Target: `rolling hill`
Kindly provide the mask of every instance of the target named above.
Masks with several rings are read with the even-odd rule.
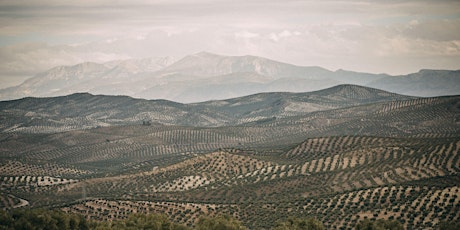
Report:
[[[307,93],[264,93],[220,101],[213,101],[191,104],[184,104],[163,100],[151,100],[137,99],[125,96],[115,96],[93,95],[86,93],[79,93],[61,97],[47,98],[27,98],[11,101],[0,102],[0,112],[9,118],[0,126],[0,130],[13,132],[21,130],[25,132],[49,132],[66,131],[74,129],[93,128],[100,126],[140,124],[147,121],[167,125],[202,126],[207,127],[227,125],[240,125],[245,123],[274,118],[280,118],[306,114],[312,112],[346,107],[370,103],[413,99],[413,97],[404,96],[370,88],[353,85],[341,85],[324,90]]]
[[[439,96],[440,91],[444,93],[441,95],[458,95],[459,93],[460,77],[459,79],[460,70],[453,71],[443,70],[420,70],[419,72],[410,74],[403,76],[390,76],[379,79],[367,84],[367,86],[378,88],[384,90],[395,92],[403,92],[407,95],[414,95],[426,97]]]
[[[123,219],[132,213],[166,213],[172,221],[193,226],[200,216],[232,215],[250,229],[271,229],[277,220],[284,220],[289,217],[315,217],[330,229],[350,228],[363,219],[386,219],[399,221],[408,229],[434,229],[443,221],[459,220],[460,190],[460,96],[422,98],[405,96],[356,85],[340,85],[323,90],[305,93],[262,93],[231,99],[185,104],[162,100],[147,100],[121,96],[94,95],[82,93],[59,97],[31,98],[0,102],[0,207],[9,210],[24,207],[56,209],[79,214],[94,220],[110,220]]]

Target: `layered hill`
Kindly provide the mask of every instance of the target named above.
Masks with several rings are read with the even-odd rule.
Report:
[[[11,101],[0,102],[0,112],[5,118],[0,127],[3,132],[53,132],[113,125],[141,124],[147,122],[168,125],[203,126],[205,127],[239,125],[249,122],[262,121],[268,119],[304,115],[312,112],[387,101],[408,100],[413,98],[370,88],[353,85],[342,85],[323,90],[307,93],[264,93],[220,101],[213,101],[191,104],[184,104],[162,100],[151,100],[137,99],[125,96],[115,96],[93,95],[86,93],[73,94],[68,96],[49,98],[27,98]]]
[[[399,221],[408,229],[436,229],[440,222],[457,221],[460,217],[460,96],[422,98],[405,96],[356,85],[341,85],[323,90],[306,93],[264,93],[226,100],[184,104],[169,101],[136,99],[125,96],[109,96],[81,94],[49,98],[24,98],[19,100],[0,102],[0,207],[10,210],[23,207],[57,209],[79,214],[94,220],[108,220],[123,219],[132,213],[166,213],[172,221],[193,226],[200,216],[231,215],[240,220],[250,229],[273,229],[276,220],[284,220],[290,217],[313,217],[321,221],[329,229],[353,228],[361,219],[386,219]]]
[[[161,58],[134,60],[116,61],[101,64],[95,63],[84,63],[72,66],[60,66],[36,75],[18,86],[0,90],[0,100],[9,100],[32,96],[37,97],[44,97],[61,96],[79,92],[88,92],[92,94],[117,95],[126,95],[137,98],[152,99],[163,99],[186,103],[199,102],[211,100],[220,100],[265,92],[303,92],[319,90],[342,84],[352,84],[371,87],[406,95],[419,96],[431,96],[454,95],[460,94],[460,72],[444,70],[423,70],[417,73],[399,76],[391,76],[384,74],[362,73],[342,70],[332,71],[320,67],[310,66],[299,66],[254,56],[225,56],[203,52],[187,56],[175,62],[170,58]]]
[[[384,90],[395,92],[403,92],[407,95],[414,95],[427,97],[438,96],[441,91],[443,95],[455,95],[459,94],[460,77],[459,79],[460,70],[453,71],[445,70],[420,70],[419,72],[410,74],[403,76],[390,76],[382,78],[367,84],[367,86],[378,88]]]

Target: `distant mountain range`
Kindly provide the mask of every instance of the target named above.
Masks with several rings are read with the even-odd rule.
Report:
[[[352,84],[371,87],[400,94],[415,96],[431,96],[454,95],[460,94],[460,70],[453,71],[447,70],[422,70],[416,73],[398,76],[392,76],[385,74],[379,74],[361,73],[342,70],[332,71],[319,67],[309,67],[292,65],[254,56],[224,56],[204,52],[188,56],[175,62],[172,58],[158,58],[118,61],[109,62],[100,64],[94,63],[83,63],[72,66],[60,66],[38,74],[17,86],[0,90],[0,100],[6,100],[17,99],[30,96],[39,97],[61,96],[79,92],[87,92],[93,94],[116,95],[126,95],[137,98],[152,99],[164,99],[186,103],[226,99],[264,92],[305,92],[318,90],[342,84]]]

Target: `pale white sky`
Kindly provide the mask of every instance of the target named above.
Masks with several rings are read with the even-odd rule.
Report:
[[[225,55],[256,55],[294,64],[309,66],[320,66],[331,70],[342,69],[365,72],[399,74],[414,72],[424,68],[435,69],[460,69],[460,0],[415,0],[411,1],[393,0],[372,1],[368,0],[221,0],[66,0],[1,0],[0,8],[0,88],[17,84],[37,73],[58,65],[71,65],[86,61],[102,62],[117,59],[170,56],[180,58],[186,55],[204,51]]]

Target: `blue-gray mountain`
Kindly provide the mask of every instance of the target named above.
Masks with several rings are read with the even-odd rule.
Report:
[[[318,67],[309,67],[292,65],[254,56],[224,56],[203,52],[188,56],[176,62],[169,58],[161,58],[123,61],[98,64],[94,63],[84,63],[73,66],[60,66],[38,74],[34,77],[17,86],[0,90],[0,100],[10,100],[29,96],[40,97],[60,96],[80,92],[88,92],[93,94],[116,95],[127,95],[132,97],[148,99],[164,99],[186,103],[226,99],[264,92],[304,92],[318,90],[342,84],[353,84],[381,89],[400,94],[415,96],[432,96],[455,95],[460,94],[460,71],[438,70],[421,70],[420,72],[407,75],[393,76],[382,74],[361,73],[343,70],[331,71]]]

